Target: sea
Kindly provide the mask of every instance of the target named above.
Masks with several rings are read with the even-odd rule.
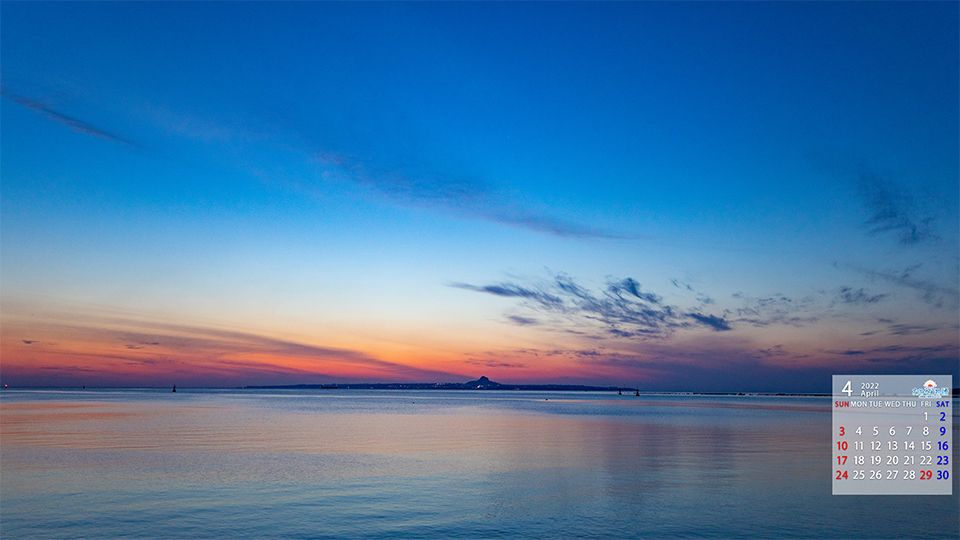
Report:
[[[168,389],[3,390],[0,394],[0,538],[105,538],[532,538],[960,538],[960,472],[953,468],[953,496],[834,496],[830,397],[807,396],[619,395],[615,392],[575,392],[432,390],[233,390],[180,388],[175,394]],[[954,415],[954,442],[960,424]]]

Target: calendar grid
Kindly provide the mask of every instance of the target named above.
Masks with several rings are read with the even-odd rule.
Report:
[[[833,375],[833,416],[833,495],[952,495],[952,407],[950,391],[953,382],[951,375]]]

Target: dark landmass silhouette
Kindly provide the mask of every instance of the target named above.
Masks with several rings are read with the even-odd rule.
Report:
[[[425,390],[429,389],[448,390],[513,390],[568,391],[636,391],[636,388],[618,387],[614,386],[608,387],[581,385],[548,384],[544,385],[504,384],[493,381],[482,375],[479,379],[463,383],[360,383],[338,384],[306,384],[259,386],[245,386],[244,389],[406,389]]]
[[[484,375],[478,379],[464,383],[356,383],[334,384],[309,384],[254,386],[245,386],[240,389],[293,390],[302,390],[323,389],[327,390],[354,389],[420,390],[489,390],[550,391],[575,391],[618,392],[621,396],[628,392],[638,395],[650,395],[665,394],[669,395],[740,396],[748,395],[761,396],[831,396],[827,393],[730,392],[672,392],[644,391],[634,387],[574,385],[556,384],[529,385],[525,384],[505,384],[492,381]],[[954,389],[954,395],[958,395],[958,389]]]
[[[515,384],[505,384],[492,381],[484,375],[478,379],[464,383],[358,383],[336,384],[302,384],[290,385],[246,386],[240,388],[258,390],[305,390],[322,389],[326,390],[361,389],[412,390],[456,390],[553,391],[616,392],[620,395],[655,395],[659,394],[674,395],[700,395],[733,396],[755,395],[772,396],[829,396],[830,394],[815,393],[713,392],[672,392],[642,391],[635,387],[601,386],[550,384],[535,385]]]

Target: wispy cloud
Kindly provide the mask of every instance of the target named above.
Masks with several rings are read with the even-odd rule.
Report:
[[[829,350],[822,351],[823,353],[854,358],[859,362],[865,362],[871,365],[901,366],[916,372],[923,372],[924,366],[938,366],[937,369],[948,372],[956,369],[957,362],[960,361],[960,348],[955,344],[945,344],[918,346],[900,345],[890,345],[865,349]]]
[[[946,326],[938,324],[914,324],[896,323],[888,319],[878,319],[877,322],[886,326],[886,328],[867,331],[860,334],[862,336],[871,336],[881,334],[901,336],[907,336],[920,335],[935,332],[949,328],[956,330],[960,329],[959,325]]]
[[[61,113],[34,99],[15,93],[4,87],[0,87],[0,93],[12,101],[26,108],[39,112],[49,119],[64,125],[77,132],[139,148],[138,144],[79,119]]]
[[[756,353],[761,357],[766,357],[770,358],[775,357],[785,357],[804,358],[808,356],[789,352],[783,346],[779,344],[766,349],[757,349]]]
[[[942,345],[919,346],[891,345],[876,348],[866,352],[873,353],[906,353],[910,354],[927,353],[942,353],[947,352],[956,355],[958,352],[958,346],[955,344],[940,344]]]
[[[735,293],[731,296],[743,302],[742,306],[732,311],[736,316],[733,322],[748,324],[757,327],[763,327],[778,324],[799,327],[819,321],[821,316],[818,312],[817,300],[813,297],[793,298],[780,294],[776,294],[757,298],[749,296],[743,293]]]
[[[476,209],[476,217],[505,225],[563,237],[580,238],[591,238],[621,240],[636,239],[640,237],[633,235],[621,234],[555,218],[549,216],[536,214],[519,209],[510,209],[507,205],[498,203],[491,199],[487,199],[487,207]]]
[[[418,171],[412,168],[379,165],[352,155],[329,151],[319,151],[314,154],[316,161],[326,168],[325,176],[330,179],[346,180],[392,201],[407,206],[437,211],[460,218],[476,219],[563,237],[580,238],[635,239],[636,236],[620,234],[591,227],[525,209],[488,183],[476,178]]]
[[[689,312],[665,303],[663,297],[643,289],[640,283],[631,278],[620,279],[608,278],[604,289],[598,294],[580,285],[572,277],[559,273],[548,281],[536,284],[520,284],[507,282],[481,286],[453,282],[452,287],[505,297],[520,299],[522,307],[561,320],[558,329],[588,335],[598,328],[607,336],[636,339],[665,338],[679,328],[689,328],[695,324],[702,325],[715,331],[724,331],[732,329],[729,323],[724,317],[694,311]],[[527,325],[527,317],[508,316],[509,320],[520,325]]]
[[[919,372],[924,372],[917,369],[926,365],[939,364],[950,366],[946,370],[941,367],[941,371],[955,370],[957,363],[960,359],[960,353],[956,344],[945,344],[941,345],[912,347],[896,345],[876,348],[865,352],[865,360],[873,364],[904,366]]]
[[[249,173],[276,181],[276,175],[264,173],[274,168],[293,171],[308,164],[311,172],[289,182],[298,189],[314,192],[318,182],[344,181],[361,188],[367,196],[384,199],[396,205],[430,211],[457,219],[484,221],[561,237],[592,239],[638,239],[637,235],[620,233],[591,226],[541,211],[479,177],[415,164],[424,160],[412,156],[387,158],[374,151],[353,152],[345,149],[358,145],[331,137],[311,137],[283,122],[268,121],[232,121],[176,112],[144,102],[130,115],[160,127],[170,134],[217,146],[217,151],[228,149],[226,157]],[[77,132],[136,147],[140,144],[80,119],[66,115],[39,100],[19,94],[3,86],[0,92],[15,103],[34,111]],[[267,146],[285,157],[286,163],[267,163],[253,156],[263,156]],[[343,126],[330,126],[330,132],[343,132]],[[321,169],[317,175],[317,163]]]
[[[930,281],[914,277],[915,272],[923,266],[918,264],[907,268],[901,271],[879,271],[851,266],[852,269],[873,280],[878,280],[916,291],[924,302],[938,308],[943,307],[956,308],[960,303],[960,290],[954,287],[940,285]]]
[[[941,329],[941,326],[937,325],[921,325],[899,324],[894,324],[890,326],[889,333],[893,335],[898,335],[902,336],[923,334],[937,331]]]
[[[870,294],[863,288],[855,290],[847,286],[841,286],[834,298],[834,303],[839,303],[855,305],[865,305],[878,303],[889,296],[888,294]]]
[[[671,283],[677,288],[686,291],[694,293],[698,302],[702,306],[712,305],[716,302],[712,297],[700,291],[694,289],[691,284],[675,279],[670,279]]]
[[[858,182],[858,187],[863,204],[869,215],[865,223],[871,234],[894,233],[901,244],[911,245],[939,238],[930,227],[935,218],[924,213],[910,193],[865,167],[861,166]]]
[[[452,287],[481,292],[503,297],[514,297],[532,300],[537,305],[544,306],[558,310],[563,308],[563,300],[558,296],[534,289],[508,283],[503,283],[495,285],[480,286],[476,286],[464,283],[452,283]]]

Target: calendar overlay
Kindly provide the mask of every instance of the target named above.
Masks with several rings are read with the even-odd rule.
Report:
[[[833,442],[832,491],[834,495],[952,495],[953,456],[951,390],[953,383],[951,375],[834,375],[832,397]]]

